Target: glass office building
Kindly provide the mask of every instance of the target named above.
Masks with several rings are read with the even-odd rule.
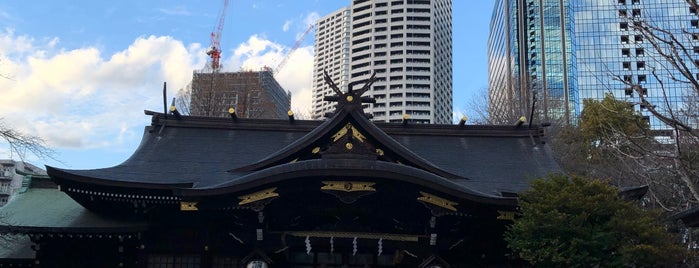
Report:
[[[699,59],[699,35],[696,11],[683,0],[574,0],[577,60],[579,70],[578,83],[580,99],[602,99],[606,93],[611,93],[618,99],[622,99],[635,104],[635,110],[640,112],[649,121],[652,128],[658,131],[669,128],[650,114],[641,103],[640,93],[660,111],[666,114],[671,109],[676,112],[686,104],[690,89],[687,79],[660,54],[658,49],[669,52],[669,47],[654,41],[637,28],[641,26],[652,25],[664,30],[678,38],[679,43],[685,46],[691,54],[678,57],[686,64],[685,74],[696,77],[699,71],[691,57]]]
[[[533,99],[537,100],[534,120],[574,123],[582,110],[583,99],[603,99],[606,93],[635,104],[635,110],[644,115],[655,131],[669,128],[652,116],[641,103],[640,94],[661,112],[677,111],[685,108],[692,86],[688,83],[686,75],[696,78],[699,74],[697,63],[691,58],[699,58],[699,21],[695,10],[682,0],[496,0],[491,25],[491,35],[489,40],[491,113],[512,115],[514,111],[524,115],[531,109]],[[658,51],[670,52],[669,46],[654,42],[638,28],[645,25],[652,25],[667,31],[664,37],[673,34],[689,53],[677,57],[685,63],[683,73],[671,65]]]
[[[488,47],[489,55],[489,63],[490,113],[492,122],[505,124],[524,116],[535,122],[573,122],[578,109],[574,38],[573,31],[572,11],[568,0],[496,0],[492,21]]]

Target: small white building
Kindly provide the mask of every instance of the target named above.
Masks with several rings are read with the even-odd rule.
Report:
[[[12,196],[21,191],[30,184],[32,177],[41,176],[46,177],[46,171],[31,164],[24,162],[4,159],[6,160],[0,160],[0,206],[3,206],[9,202]]]

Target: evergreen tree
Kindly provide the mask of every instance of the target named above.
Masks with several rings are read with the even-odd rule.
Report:
[[[519,257],[538,267],[673,267],[680,259],[681,249],[660,223],[658,211],[646,211],[635,204],[620,198],[617,189],[602,181],[576,177],[568,178],[561,175],[553,175],[547,179],[533,180],[532,189],[519,196],[520,215],[506,232],[505,237],[509,248]]]

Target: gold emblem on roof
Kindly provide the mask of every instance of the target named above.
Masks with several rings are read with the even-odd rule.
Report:
[[[498,214],[497,219],[502,220],[514,220],[515,216],[515,212],[513,211],[504,211],[498,210],[499,216]]]
[[[279,196],[280,195],[274,191],[278,188],[275,187],[257,192],[251,194],[245,195],[238,197],[241,201],[237,204],[239,205],[243,205],[270,198]]]
[[[363,143],[365,141],[366,137],[356,128],[351,124],[349,123],[332,136],[333,142],[337,142],[340,138],[344,137],[347,133],[351,131],[352,135],[353,138]]]
[[[180,210],[183,211],[197,211],[198,209],[198,207],[196,206],[198,202],[194,202],[182,201],[180,203]]]
[[[417,200],[434,205],[453,211],[457,211],[458,210],[454,207],[459,204],[458,203],[427,193],[420,191],[421,196],[417,198]]]
[[[321,190],[328,190],[348,192],[354,192],[369,191],[373,192],[377,190],[372,187],[376,184],[373,182],[345,181],[321,181],[325,185],[321,187]]]

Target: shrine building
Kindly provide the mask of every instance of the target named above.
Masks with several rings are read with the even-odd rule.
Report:
[[[370,121],[362,107],[373,99],[363,96],[373,81],[366,82],[361,89],[342,92],[328,80],[337,94],[326,99],[337,102],[337,110],[324,121],[296,120],[291,112],[285,120],[238,118],[233,110],[228,118],[185,116],[174,110],[167,113],[146,111],[153,121],[145,128],[141,144],[125,162],[112,167],[87,170],[75,170],[47,167],[48,179],[33,181],[31,186],[2,209],[1,232],[28,237],[24,244],[33,252],[30,256],[4,260],[19,267],[407,267],[486,267],[515,266],[518,262],[510,256],[502,234],[515,215],[517,193],[527,190],[531,180],[560,172],[544,136],[545,126],[525,123],[507,126],[485,126],[464,124],[436,125],[411,123],[408,116],[402,123],[377,123]]]

